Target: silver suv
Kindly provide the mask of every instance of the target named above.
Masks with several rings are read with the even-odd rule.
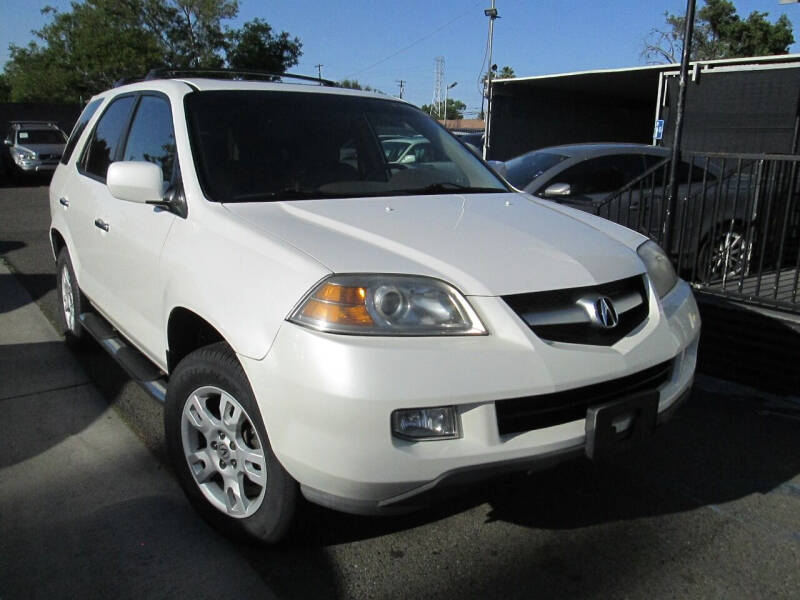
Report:
[[[53,172],[56,168],[63,153],[67,138],[64,132],[55,123],[44,121],[12,121],[5,138],[4,143],[8,149],[12,170],[18,173],[32,173]]]

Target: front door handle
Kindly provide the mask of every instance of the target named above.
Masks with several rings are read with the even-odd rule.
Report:
[[[67,207],[69,206],[69,200],[63,197],[59,199],[59,202],[62,206]]]
[[[94,222],[95,226],[107,232],[107,230],[108,232],[110,227],[108,223],[103,220],[104,219],[97,218]]]

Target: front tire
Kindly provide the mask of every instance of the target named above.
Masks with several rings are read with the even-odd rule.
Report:
[[[88,307],[88,303],[79,289],[69,254],[66,248],[62,248],[58,255],[57,262],[57,290],[60,309],[59,314],[66,341],[71,344],[81,343],[87,335],[80,322],[79,317]]]
[[[166,399],[165,432],[168,452],[179,481],[191,503],[205,519],[224,533],[256,540],[263,543],[275,543],[285,535],[292,521],[297,500],[297,485],[274,456],[252,391],[242,368],[233,351],[225,343],[217,343],[193,352],[181,361],[171,376]]]

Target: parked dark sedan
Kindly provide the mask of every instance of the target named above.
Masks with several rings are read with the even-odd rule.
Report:
[[[502,163],[492,161],[493,166],[516,188],[542,198],[605,217],[658,239],[663,228],[663,213],[670,153],[666,148],[637,144],[596,143],[549,147],[527,153]],[[680,251],[688,261],[710,266],[712,277],[725,269],[730,276],[740,273],[749,257],[752,241],[746,239],[744,225],[749,213],[757,209],[748,200],[752,187],[748,172],[739,173],[734,177],[732,172],[723,170],[718,162],[694,159],[680,163],[678,170],[679,191],[675,223],[681,235],[674,235],[673,256]]]

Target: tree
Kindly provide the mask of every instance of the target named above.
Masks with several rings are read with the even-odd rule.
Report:
[[[111,86],[118,79],[142,74],[155,64],[161,64],[162,54],[157,38],[143,27],[141,15],[144,3],[139,0],[88,0],[83,3],[73,2],[71,12],[59,13],[51,8],[45,8],[42,13],[52,15],[53,21],[34,33],[38,39],[25,47],[9,45],[10,59],[5,68],[5,75],[11,88],[11,98],[13,102],[34,101],[67,102],[75,103]]]
[[[745,21],[737,15],[735,5],[728,0],[705,0],[705,5],[697,12],[692,43],[691,60],[700,60],[786,54],[794,41],[791,23],[786,15],[781,15],[774,24],[767,20],[768,13],[753,11]],[[685,17],[665,12],[666,30],[653,29],[645,40],[642,55],[648,63],[676,63],[680,61]]]
[[[227,61],[230,67],[242,69],[260,69],[282,74],[290,67],[296,65],[301,54],[302,44],[298,38],[290,38],[288,33],[284,31],[277,36],[273,35],[271,26],[263,20],[257,18],[244,24],[240,30],[230,30],[227,35],[228,46],[227,51]]]
[[[0,102],[10,102],[11,94],[11,89],[10,85],[7,80],[7,78],[4,74],[0,74]]]
[[[443,119],[452,120],[463,119],[464,115],[463,112],[466,108],[466,104],[461,101],[451,98],[447,98],[446,105],[445,116],[443,116],[436,111],[438,107],[425,104],[421,106],[421,110],[438,119]]]
[[[39,101],[77,103],[111,86],[119,79],[142,76],[154,67],[181,68],[210,68],[228,65],[241,68],[257,68],[280,72],[295,64],[301,53],[301,42],[285,32],[275,36],[269,24],[259,19],[248,22],[240,29],[224,29],[223,22],[238,15],[238,0],[73,0],[70,11],[61,13],[49,7],[42,11],[53,20],[34,33],[37,39],[24,47],[12,45],[4,74],[10,87],[12,102]]]
[[[374,88],[368,85],[363,86],[356,80],[344,79],[336,84],[340,87],[350,89],[361,90],[369,92],[373,92],[382,94],[386,95],[384,92],[376,88]]]
[[[168,50],[167,60],[168,66],[179,68],[213,68],[222,67],[224,63],[222,54],[226,49],[226,36],[222,29],[222,20],[234,18],[238,13],[238,0],[147,0],[147,7],[151,30],[158,34],[163,44]]]
[[[504,66],[492,79],[507,79],[515,77],[515,73],[513,69],[509,66]]]

